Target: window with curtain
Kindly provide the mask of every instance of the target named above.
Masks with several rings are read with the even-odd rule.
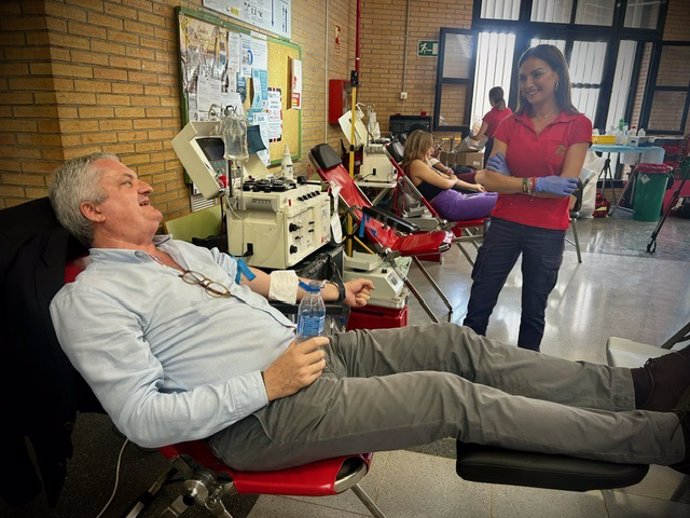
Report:
[[[629,89],[632,83],[635,57],[638,44],[636,41],[621,41],[619,47],[613,81],[612,91],[609,103],[608,114],[604,128],[598,128],[602,134],[614,126],[618,127],[618,120],[626,118],[626,110],[630,96],[634,96],[634,92]]]
[[[628,0],[625,13],[624,26],[629,28],[654,29],[657,27],[662,0]]]
[[[666,132],[683,130],[689,124],[690,86],[668,80],[673,63],[679,63],[677,74],[683,76],[685,65],[690,66],[687,42],[673,42],[677,48],[672,49],[665,43],[663,52],[650,52],[650,48],[659,46],[669,0],[506,0],[475,0],[471,33],[476,35],[476,51],[468,68],[472,77],[460,79],[448,76],[442,71],[437,78],[437,98],[434,114],[434,127],[444,126],[454,131],[461,125],[476,126],[489,108],[488,91],[492,86],[502,86],[512,108],[517,105],[517,71],[514,66],[518,56],[530,46],[539,43],[552,43],[562,50],[569,64],[572,86],[572,100],[576,108],[591,118],[595,128],[605,131],[621,119],[637,121],[649,131],[663,127]],[[652,85],[642,103],[640,99],[645,84]],[[661,82],[655,84],[656,68]],[[440,67],[446,68],[440,55]],[[448,52],[445,59],[455,59]],[[452,32],[457,29],[441,29]]]
[[[481,4],[481,18],[487,19],[508,20],[518,20],[520,12],[520,0],[484,0]]]
[[[496,85],[502,87],[505,93],[507,103],[511,85],[512,65],[515,48],[515,34],[509,33],[501,33],[487,32],[478,34],[477,45],[477,54],[474,79],[475,94],[473,97],[471,123],[472,131],[476,132],[479,128],[484,114],[488,112],[491,107],[488,97],[489,90]]]

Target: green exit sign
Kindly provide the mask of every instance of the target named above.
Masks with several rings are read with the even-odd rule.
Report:
[[[418,40],[417,53],[418,56],[428,56],[432,57],[434,56],[438,56],[438,41],[430,40]]]

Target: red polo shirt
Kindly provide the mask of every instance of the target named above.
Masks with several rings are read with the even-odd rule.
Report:
[[[512,176],[523,177],[560,175],[567,150],[571,145],[579,143],[591,143],[592,129],[592,122],[584,115],[561,112],[558,117],[537,135],[527,114],[515,115],[502,121],[493,137],[507,144],[506,161]],[[570,197],[556,198],[540,198],[519,194],[506,194],[500,193],[493,214],[496,217],[521,224],[543,228],[564,230],[568,228],[569,222],[568,206]]]
[[[513,113],[511,109],[507,106],[504,110],[500,110],[495,107],[493,107],[490,111],[485,114],[482,120],[487,124],[487,128],[485,132],[486,136],[490,138],[494,136],[497,128],[500,122],[504,119],[508,117]]]

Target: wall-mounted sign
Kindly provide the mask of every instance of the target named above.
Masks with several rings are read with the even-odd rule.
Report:
[[[438,52],[439,42],[432,40],[418,40],[417,49],[417,56],[426,56],[433,57],[438,56]]]
[[[291,0],[203,0],[204,7],[237,19],[257,27],[277,34],[289,40],[291,36]]]

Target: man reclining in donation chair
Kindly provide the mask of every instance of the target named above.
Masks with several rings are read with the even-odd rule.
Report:
[[[688,471],[690,431],[690,348],[658,358],[637,370],[574,362],[498,343],[453,324],[346,332],[296,343],[293,324],[269,306],[264,296],[299,297],[296,277],[263,275],[227,255],[154,234],[163,216],[149,201],[152,188],[113,155],[96,154],[70,161],[56,172],[49,194],[60,222],[90,248],[90,263],[75,281],[64,286],[51,302],[51,315],[60,344],[119,429],[138,445],[153,447],[205,438],[216,455],[235,470],[273,470],[345,454],[405,448],[451,436],[467,442],[622,463],[664,464]],[[331,284],[322,288],[325,299],[342,298],[353,307],[366,304],[371,287],[365,280],[347,282],[344,293]]]

